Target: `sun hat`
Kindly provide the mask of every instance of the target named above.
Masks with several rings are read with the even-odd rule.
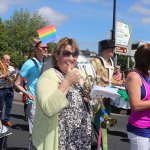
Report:
[[[99,52],[112,48],[115,48],[116,47],[114,41],[110,39],[106,39],[99,42]]]

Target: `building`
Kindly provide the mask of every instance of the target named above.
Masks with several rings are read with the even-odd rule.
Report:
[[[81,55],[85,56],[86,57],[96,57],[97,55],[97,53],[95,52],[89,51],[88,49],[86,50],[81,50]]]
[[[146,41],[137,41],[139,42],[134,42],[131,46],[131,56],[134,56],[136,50],[142,45],[148,43],[150,43],[150,42]]]

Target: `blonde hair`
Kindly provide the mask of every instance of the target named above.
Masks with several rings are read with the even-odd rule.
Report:
[[[57,44],[52,53],[52,61],[53,65],[56,65],[57,61],[56,60],[55,55],[59,55],[60,54],[62,50],[64,50],[67,45],[70,45],[72,48],[73,49],[77,52],[79,53],[79,48],[77,44],[74,39],[66,37],[65,37],[61,39]]]

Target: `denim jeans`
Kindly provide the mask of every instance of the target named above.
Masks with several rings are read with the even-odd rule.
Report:
[[[14,96],[13,88],[2,88],[4,89],[0,89],[0,119],[2,119],[2,118],[3,113],[2,113],[4,102],[5,104],[5,112],[4,121],[9,121],[10,119],[10,115],[12,107],[12,104]]]

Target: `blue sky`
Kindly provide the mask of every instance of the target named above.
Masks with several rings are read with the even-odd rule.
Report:
[[[21,8],[26,9],[31,12],[38,11],[42,16],[46,18],[51,22],[56,25],[57,30],[59,38],[66,36],[73,38],[76,40],[82,50],[87,49],[92,51],[97,52],[98,46],[98,41],[108,38],[110,38],[110,30],[112,29],[113,11],[113,0],[0,0],[0,16],[5,20],[10,18],[15,10],[20,10]],[[146,41],[150,41],[150,0],[117,0],[116,19],[127,24],[131,25],[132,30],[131,37],[131,41],[135,42],[143,40]]]

